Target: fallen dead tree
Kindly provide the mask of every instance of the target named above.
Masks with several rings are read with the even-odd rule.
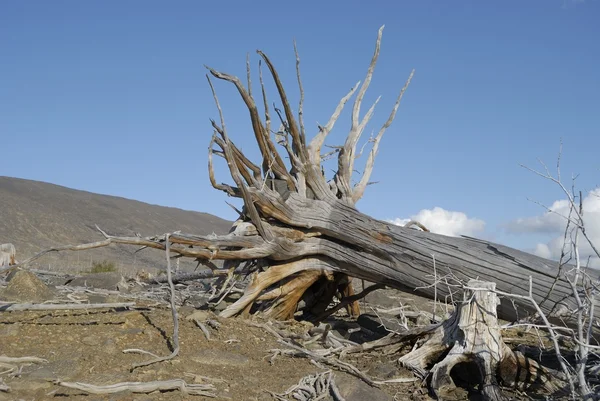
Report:
[[[381,138],[393,121],[413,73],[401,90],[389,116],[375,136],[369,139],[371,146],[357,184],[353,185],[355,162],[363,152],[358,146],[362,134],[373,114],[375,103],[361,116],[362,101],[371,81],[379,54],[382,32],[380,28],[374,54],[363,83],[355,85],[340,101],[327,124],[320,126],[311,141],[307,140],[303,118],[304,96],[296,51],[300,101],[296,117],[275,67],[267,56],[260,51],[259,78],[262,106],[258,106],[253,93],[249,63],[246,86],[238,78],[210,68],[208,79],[220,117],[220,123],[212,121],[213,132],[208,155],[209,177],[213,187],[243,201],[244,205],[239,218],[229,234],[204,236],[177,232],[153,237],[118,237],[102,232],[105,239],[92,244],[70,245],[51,249],[21,264],[25,264],[47,252],[90,249],[117,243],[153,248],[204,261],[214,270],[226,270],[228,279],[235,273],[251,277],[243,296],[221,313],[226,317],[258,313],[277,319],[293,318],[302,300],[304,316],[324,316],[333,298],[355,300],[351,276],[432,298],[451,299],[472,277],[484,282],[496,282],[496,290],[509,294],[531,294],[530,298],[501,298],[497,309],[498,317],[509,320],[540,313],[555,318],[570,319],[578,305],[573,293],[573,283],[559,273],[558,264],[511,248],[472,238],[453,238],[390,224],[361,213],[356,206],[369,184]],[[230,138],[211,77],[231,83],[238,91],[248,109],[253,133],[261,154],[259,163],[249,160]],[[356,94],[351,113],[351,128],[344,144],[327,153],[322,153],[323,146],[347,102]],[[262,62],[268,68],[276,86],[282,110],[270,108],[262,76]],[[576,276],[575,285],[583,291],[593,291],[598,279],[598,273],[587,271]],[[215,179],[214,157],[222,157],[226,162],[233,184],[220,183]],[[323,161],[332,157],[337,157],[337,170],[330,178],[324,174]],[[348,304],[350,313],[357,313],[358,306],[351,300]],[[226,260],[223,268],[215,267],[213,260]],[[2,268],[7,270],[19,265]]]

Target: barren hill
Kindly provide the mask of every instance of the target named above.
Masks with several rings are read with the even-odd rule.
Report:
[[[0,176],[0,243],[11,242],[17,247],[17,259],[22,260],[52,246],[96,241],[103,239],[95,227],[95,223],[109,233],[117,235],[133,235],[137,232],[144,236],[160,234],[177,230],[199,234],[226,233],[231,226],[230,222],[210,214],[154,205],[119,197],[103,195],[77,190],[42,182]],[[112,246],[107,248],[81,252],[68,252],[47,256],[39,260],[38,266],[51,269],[83,271],[89,270],[93,262],[107,260],[115,262],[119,270],[128,271],[137,268],[151,269],[164,266],[164,254],[155,250],[144,250],[134,255],[135,247]]]

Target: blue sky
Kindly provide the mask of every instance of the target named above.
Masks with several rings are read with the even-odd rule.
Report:
[[[295,104],[297,99],[292,39],[297,40],[306,95],[305,118],[309,134],[316,132],[316,122],[325,123],[339,100],[366,72],[379,26],[385,24],[381,55],[365,104],[383,96],[366,135],[383,123],[412,67],[417,72],[402,104],[396,120],[384,137],[372,179],[381,183],[370,187],[358,208],[380,219],[406,218],[436,207],[466,214],[465,218],[485,221],[485,229],[476,225],[474,234],[526,249],[550,238],[545,231],[507,229],[514,220],[540,217],[544,210],[526,199],[531,198],[549,205],[562,198],[558,188],[519,167],[519,163],[535,166],[538,157],[554,167],[561,137],[563,139],[563,177],[579,174],[578,187],[589,192],[600,184],[600,96],[600,0],[430,1],[306,1],[294,4],[280,1],[209,2],[193,1],[53,1],[0,1],[0,138],[4,149],[0,175],[32,179],[169,206],[208,212],[233,219],[226,195],[211,188],[207,178],[207,149],[211,133],[209,119],[218,117],[206,80],[204,64],[243,77],[246,53],[250,52],[255,73],[258,48],[266,52],[277,66]],[[247,114],[234,88],[221,81],[216,84],[232,139],[250,155],[256,155]],[[349,126],[349,113],[344,113],[328,143],[341,144]],[[222,164],[217,174],[222,181],[230,179]]]

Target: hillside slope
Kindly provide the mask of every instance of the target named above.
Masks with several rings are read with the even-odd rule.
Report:
[[[123,198],[92,193],[41,182],[0,176],[0,243],[11,242],[17,247],[17,259],[22,260],[52,246],[90,242],[102,239],[101,235],[95,228],[95,223],[108,233],[118,235],[133,235],[137,232],[144,236],[160,234],[177,230],[198,234],[227,233],[232,223],[210,214],[154,205]],[[135,254],[135,247],[112,246],[107,248],[81,252],[67,252],[46,256],[38,262],[38,266],[53,269],[82,271],[89,270],[93,263],[104,260],[114,261],[120,270],[129,270],[133,268],[143,268],[150,269],[164,266],[164,254],[155,250],[146,250]]]

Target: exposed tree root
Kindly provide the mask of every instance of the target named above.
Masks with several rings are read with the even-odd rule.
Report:
[[[261,295],[267,288],[295,274],[314,269],[321,274],[321,270],[322,262],[317,259],[308,258],[273,266],[263,272],[255,274],[247,287],[243,296],[237,301],[221,312],[220,316],[225,317],[231,317],[241,313],[243,311],[249,312],[252,305]],[[273,298],[280,295],[277,291],[269,295],[265,295],[265,299]],[[304,273],[308,276],[309,273]]]
[[[473,390],[478,390],[485,400],[505,400],[499,384],[525,389],[533,386],[540,387],[547,392],[553,394],[559,392],[565,385],[555,378],[557,373],[543,367],[533,360],[511,350],[502,340],[496,312],[498,298],[494,291],[495,284],[471,280],[468,287],[477,288],[464,303],[460,304],[450,318],[422,337],[423,342],[410,352],[399,359],[400,363],[411,370],[419,377],[429,379],[430,388],[437,397],[442,397],[456,386],[456,381],[461,381]]]

